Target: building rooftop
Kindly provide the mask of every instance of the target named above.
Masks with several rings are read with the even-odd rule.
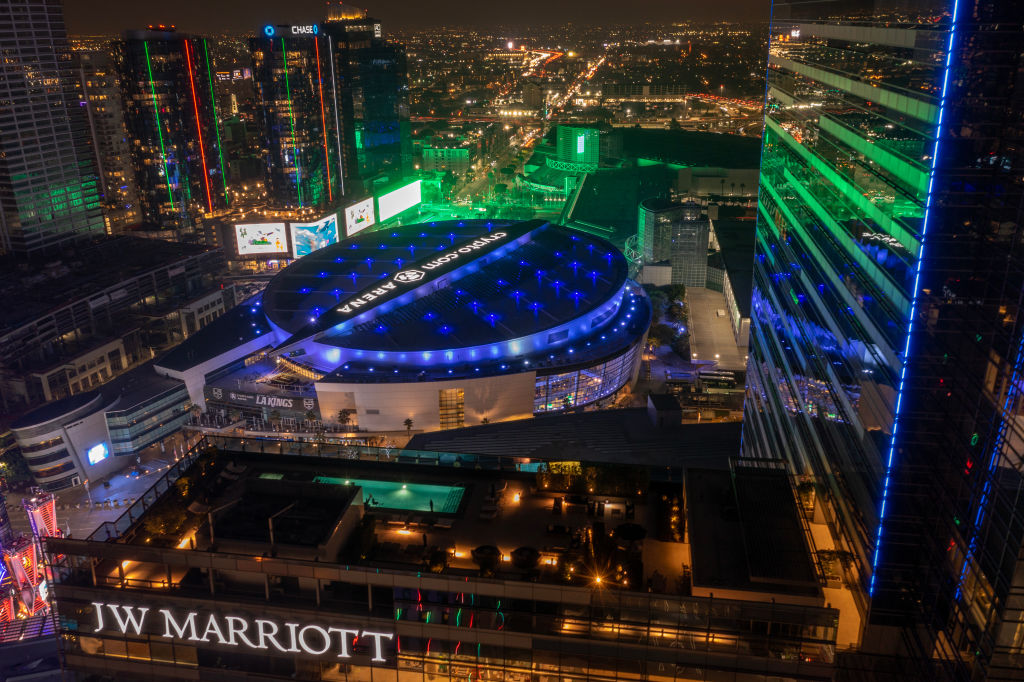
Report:
[[[43,405],[22,415],[10,424],[11,429],[21,429],[42,424],[84,407],[88,405],[102,395],[99,389],[80,393],[58,400]]]
[[[260,336],[267,334],[272,330],[265,317],[260,311],[259,293],[217,318],[161,357],[156,360],[155,365],[175,371],[184,371],[201,363],[214,358]],[[267,337],[267,344],[272,345],[274,340],[272,335]]]
[[[720,593],[727,590],[779,593],[816,603],[821,601],[822,592],[806,541],[787,472],[780,469],[737,467],[733,470],[686,469],[687,521],[692,551],[692,581],[695,593],[701,590]]]
[[[486,572],[495,577],[518,580],[528,576],[541,583],[591,585],[600,569],[609,588],[679,592],[677,580],[648,582],[653,574],[679,575],[683,558],[682,537],[668,519],[670,500],[680,500],[680,482],[651,482],[646,470],[617,465],[577,463],[557,473],[457,469],[255,453],[209,451],[198,459],[166,496],[141,515],[137,531],[124,535],[123,541],[148,547],[173,547],[308,560],[365,567],[476,576]],[[149,581],[148,568],[140,564],[129,569],[128,580]],[[598,567],[592,556],[608,559]],[[187,573],[172,579],[188,580]]]
[[[34,268],[4,257],[0,261],[0,298],[9,301],[18,301],[18,305],[0,306],[0,333],[18,327],[52,310],[89,297],[123,281],[184,259],[209,251],[205,246],[121,236],[102,239],[82,246],[60,259]]]
[[[721,250],[721,258],[728,275],[741,316],[750,318],[753,281],[754,242],[755,220],[719,219],[714,221],[714,228]]]
[[[686,166],[698,166],[743,169],[757,169],[760,164],[761,142],[760,138],[696,131],[629,128],[618,128],[614,133],[622,136],[624,157],[649,159]]]
[[[583,228],[588,225],[597,225],[608,230],[608,238],[613,244],[622,245],[627,238],[636,234],[637,224],[637,209],[641,201],[655,197],[667,195],[671,182],[672,173],[662,165],[616,169],[602,169],[587,174],[566,221],[570,225]]]
[[[623,288],[627,275],[626,262],[620,253],[602,240],[561,228],[548,228],[536,233],[530,241],[505,254],[478,271],[396,309],[337,334],[324,337],[323,342],[347,348],[370,350],[436,350],[493,344],[530,335],[575,319],[606,303]]]
[[[566,458],[647,466],[684,466],[725,467],[729,458],[739,453],[741,422],[729,422],[702,424],[687,424],[671,429],[657,428],[652,424],[646,408],[631,408],[622,410],[599,410],[468,427],[415,435],[408,445],[411,449],[497,456],[527,456],[541,458]]]

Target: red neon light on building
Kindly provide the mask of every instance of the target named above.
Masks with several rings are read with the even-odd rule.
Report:
[[[199,116],[198,105],[195,88],[189,40],[185,39],[184,43],[194,108],[196,118],[197,130],[203,170],[203,175],[204,185],[208,202],[209,211],[213,213],[212,198],[209,185],[209,178],[208,174],[200,120]]]
[[[327,179],[329,196],[329,200],[333,200],[333,195],[331,186],[330,167],[330,163],[328,153],[328,141],[327,137],[325,112],[323,100],[322,83],[319,49],[319,38],[315,36],[314,41],[315,45],[317,66],[319,95],[322,121],[322,126],[324,142],[325,162],[325,167],[327,171]]]

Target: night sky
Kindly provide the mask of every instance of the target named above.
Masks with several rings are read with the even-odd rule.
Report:
[[[399,29],[441,25],[456,26],[462,24],[476,26],[558,24],[569,22],[585,24],[663,22],[678,20],[723,20],[768,21],[770,0],[727,0],[717,2],[701,0],[373,0],[367,3],[353,2],[357,6],[364,6],[388,28]],[[325,3],[321,0],[64,0],[68,32],[80,34],[118,33],[127,28],[140,28],[153,23],[173,24],[186,32],[245,32],[267,23],[299,23],[319,21],[323,18]]]

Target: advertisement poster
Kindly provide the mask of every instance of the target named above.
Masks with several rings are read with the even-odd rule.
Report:
[[[286,227],[285,223],[262,223],[260,224],[235,224],[237,251],[239,255],[276,255],[288,253]]]
[[[364,229],[375,224],[373,198],[371,197],[345,208],[346,232],[347,236],[351,236]]]
[[[339,241],[339,234],[337,220],[337,214],[332,214],[317,221],[309,223],[291,223],[290,228],[292,240],[292,252],[294,258],[299,258]]]

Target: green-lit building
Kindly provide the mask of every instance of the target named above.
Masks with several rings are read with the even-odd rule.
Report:
[[[96,161],[89,146],[89,130],[77,77],[68,45],[61,3],[21,0],[0,5],[0,53],[3,57],[0,73],[0,254],[12,253],[24,256],[53,251],[79,238],[104,232]]]
[[[760,190],[744,447],[747,457],[786,458],[797,479],[816,545],[848,592],[835,598],[857,614],[859,632],[850,640],[846,665],[857,679],[1021,679],[1024,651],[1022,542],[1024,538],[1022,402],[1024,229],[1024,94],[1022,4],[1008,0],[822,3],[777,0],[774,4]]]

